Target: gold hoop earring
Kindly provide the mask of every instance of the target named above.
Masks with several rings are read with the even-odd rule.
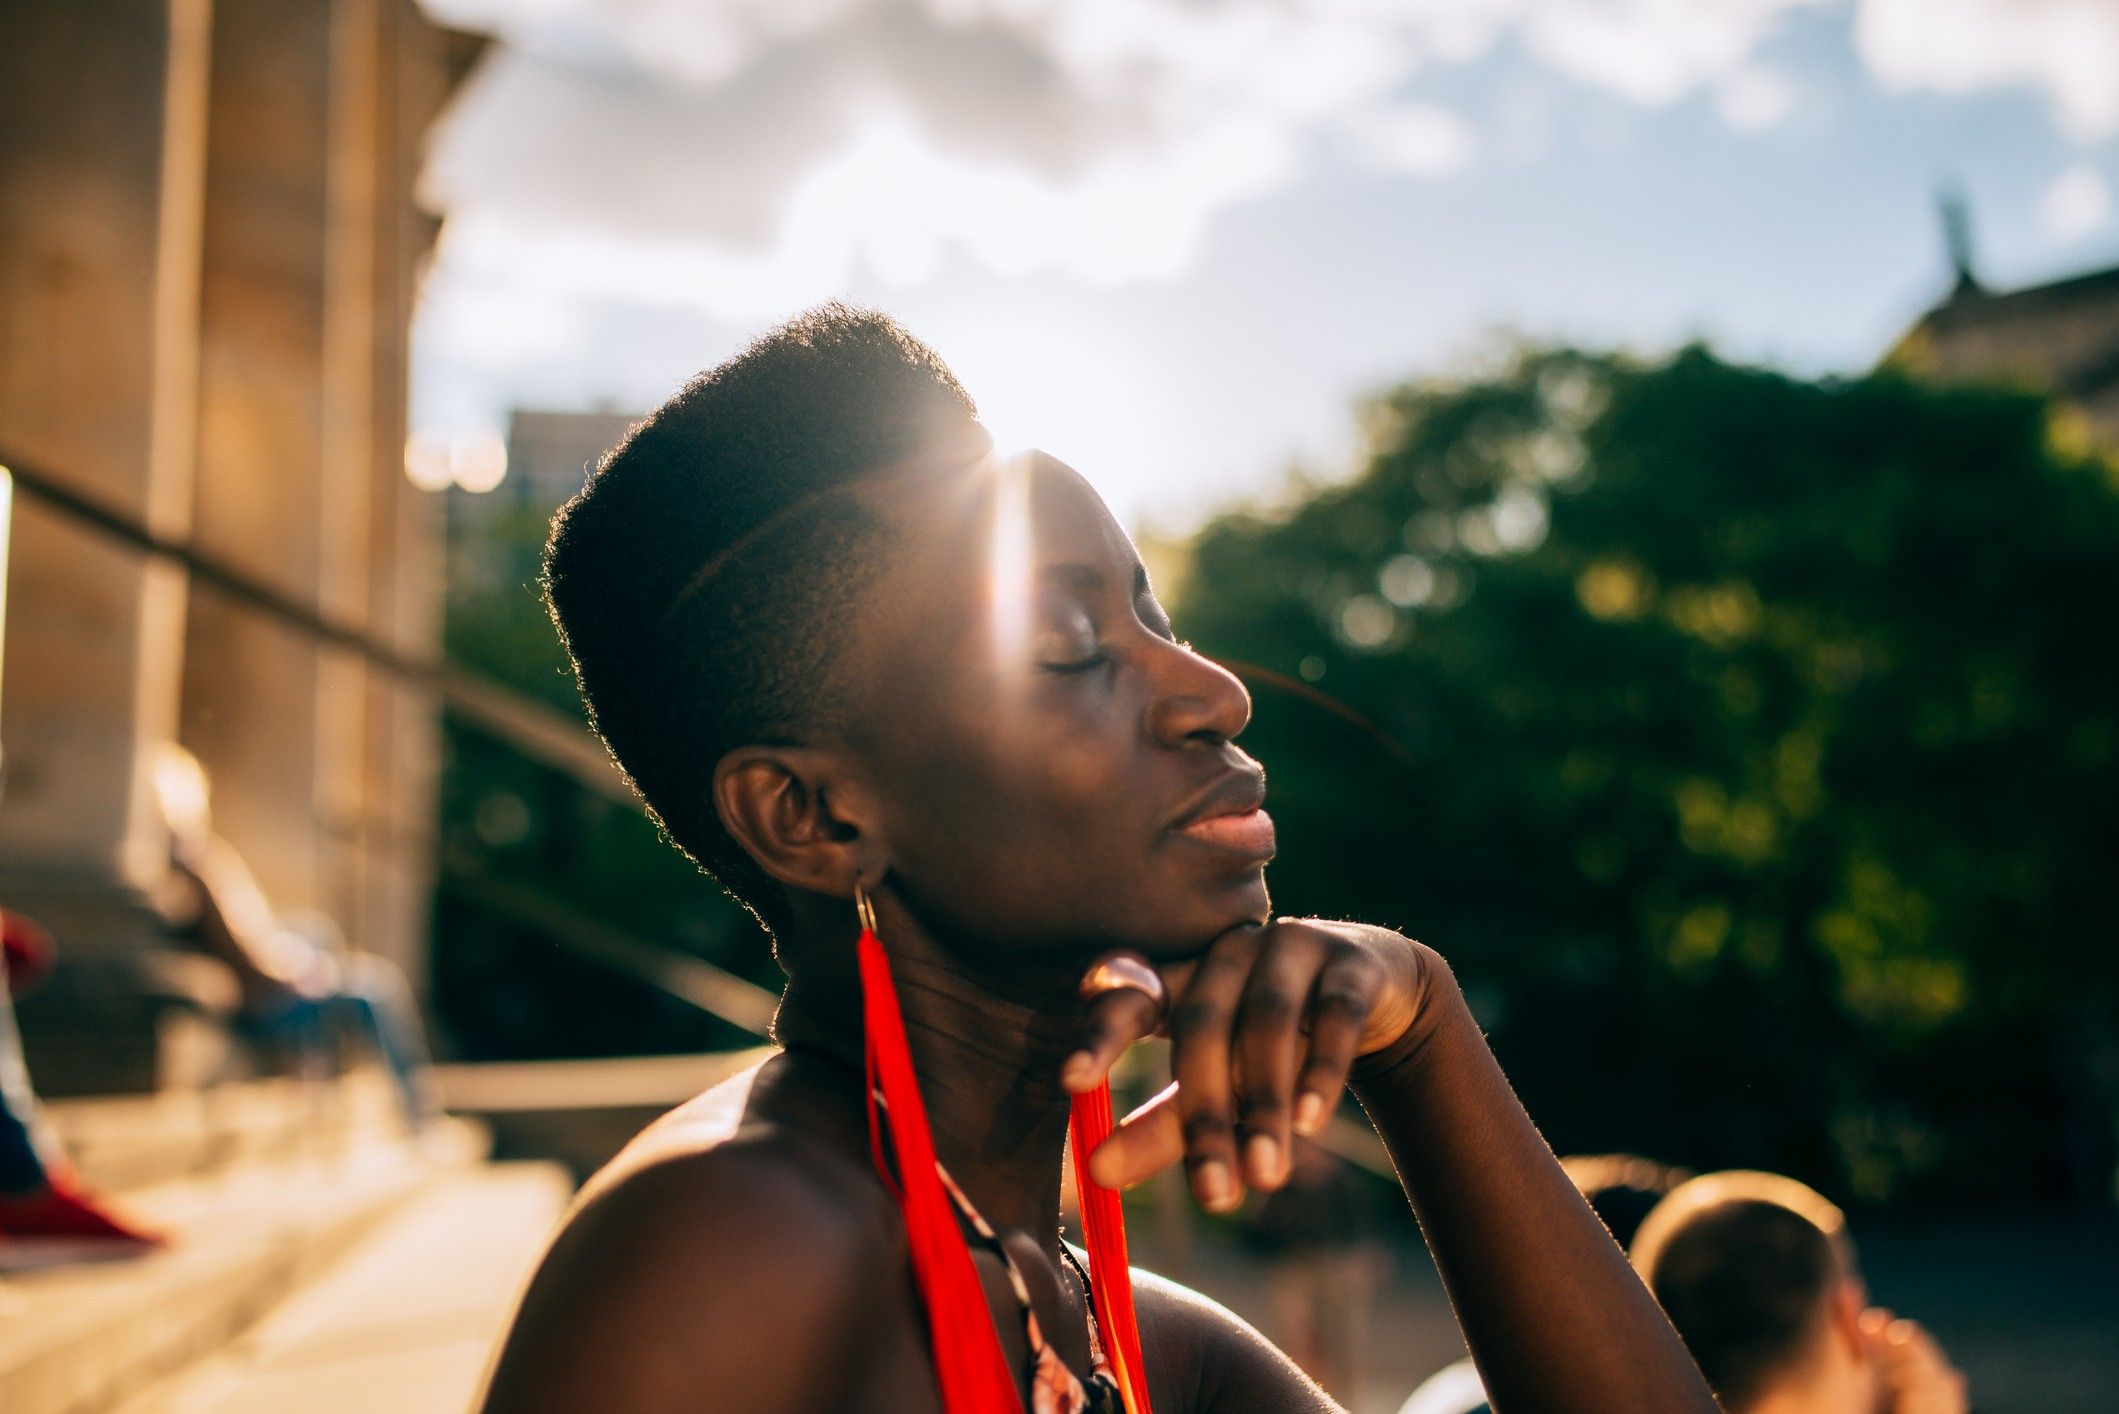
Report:
[[[856,881],[854,888],[854,902],[858,919],[864,931],[874,935],[877,931],[876,915],[872,899],[860,882]]]

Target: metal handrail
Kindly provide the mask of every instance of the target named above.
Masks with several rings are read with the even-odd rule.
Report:
[[[206,584],[302,635],[356,655],[383,674],[437,696],[446,709],[525,757],[555,770],[597,795],[645,814],[643,803],[592,732],[560,711],[483,675],[401,649],[362,630],[338,621],[184,541],[157,533],[124,512],[0,450],[0,467],[21,491],[69,518],[152,558],[180,566],[198,583]],[[689,953],[648,942],[570,909],[532,889],[479,871],[459,857],[441,859],[446,884],[490,911],[656,988],[748,1033],[765,1036],[777,1001],[771,992]]]
[[[156,532],[125,512],[0,449],[0,467],[10,471],[17,487],[43,504],[150,557],[183,567],[189,575],[309,638],[356,655],[371,666],[405,684],[434,693],[448,710],[532,759],[558,771],[600,796],[644,812],[642,803],[600,741],[579,721],[521,692],[439,659],[406,651],[366,631],[330,617],[185,541]]]
[[[449,850],[440,860],[443,886],[493,916],[540,933],[572,952],[622,973],[751,1034],[766,1038],[779,999],[777,994],[694,955],[650,941],[559,902],[536,888],[481,870],[463,853]]]

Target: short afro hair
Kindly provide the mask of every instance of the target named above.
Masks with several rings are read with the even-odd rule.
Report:
[[[831,670],[853,602],[876,578],[879,524],[853,497],[831,494],[877,469],[965,439],[977,408],[939,357],[886,315],[834,303],[814,309],[761,337],[730,360],[696,377],[634,428],[593,467],[582,490],[556,513],[544,560],[544,597],[570,657],[593,726],[638,790],[664,832],[776,935],[785,894],[727,834],[712,798],[712,772],[727,751],[746,744],[796,744],[805,730],[833,724],[840,706]]]
[[[1841,1210],[1805,1185],[1781,1175],[1747,1171],[1728,1171],[1701,1176],[1677,1187],[1644,1221],[1629,1254],[1716,1393],[1732,1410],[1748,1407],[1802,1360],[1826,1318],[1826,1295],[1837,1280],[1858,1274]]]

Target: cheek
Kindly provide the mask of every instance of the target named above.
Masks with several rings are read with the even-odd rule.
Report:
[[[968,727],[955,734],[950,750],[937,754],[928,778],[937,786],[932,798],[944,803],[956,844],[970,854],[1006,856],[1009,867],[1022,868],[1026,856],[1079,855],[1087,848],[1108,848],[1138,833],[1131,825],[1137,813],[1125,792],[1137,773],[1129,772],[1114,744],[1073,732],[979,733]]]
[[[1132,797],[1145,785],[1123,742],[1084,729],[1082,723],[1020,722],[1008,730],[961,720],[946,722],[889,784],[892,801],[891,846],[898,865],[922,894],[966,924],[1015,930],[1038,922],[1074,927],[1077,905],[1103,889],[1119,886],[1150,859],[1152,811]]]
[[[1033,778],[1025,782],[1027,795],[1043,803],[1043,811],[1060,824],[1072,823],[1085,833],[1109,836],[1113,817],[1130,818],[1132,813],[1122,792],[1128,778],[1117,752],[1104,744],[1075,737],[1047,751],[1035,765]]]

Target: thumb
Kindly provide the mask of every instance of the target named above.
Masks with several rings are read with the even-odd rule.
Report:
[[[1178,1162],[1185,1152],[1181,1118],[1175,1100],[1178,1087],[1173,1083],[1125,1118],[1089,1157],[1090,1178],[1102,1186],[1118,1189],[1131,1188]]]

